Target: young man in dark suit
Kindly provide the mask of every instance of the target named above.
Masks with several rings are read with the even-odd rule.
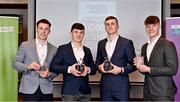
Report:
[[[162,38],[160,32],[159,34],[160,28],[160,21],[158,17],[156,16],[148,16],[144,22],[146,31],[149,37],[149,39],[147,43],[143,45],[141,50],[141,54],[144,58],[142,62],[144,61],[144,63],[139,63],[137,59],[138,58],[135,58],[134,63],[137,67],[138,70],[145,75],[144,94],[144,100],[147,101],[173,101],[176,90],[177,90],[174,82],[173,77],[177,72],[178,67],[178,63],[177,52],[174,43],[163,38]]]
[[[98,42],[98,47],[97,54],[96,63],[98,66],[99,70],[102,74],[101,80],[100,83],[100,92],[101,100],[104,101],[128,101],[130,88],[129,79],[128,74],[134,71],[135,71],[135,69],[133,65],[133,58],[135,57],[135,53],[133,43],[132,41],[123,37],[118,34],[118,31],[119,27],[117,18],[113,16],[108,16],[105,20],[104,25],[105,23],[105,29],[108,35],[106,36],[108,37]]]
[[[91,90],[90,88],[88,75],[91,74],[95,74],[96,72],[96,70],[92,55],[90,49],[84,46],[83,47],[82,41],[84,36],[85,30],[85,26],[80,23],[74,23],[71,28],[71,32],[72,40],[70,43],[59,46],[56,56],[53,59],[51,65],[51,71],[57,74],[63,74],[62,96],[62,100],[65,101],[90,101],[91,97]]]

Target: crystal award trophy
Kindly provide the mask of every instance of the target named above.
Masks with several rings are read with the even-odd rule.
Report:
[[[46,71],[47,70],[47,66],[46,62],[44,63],[40,66],[39,72],[40,70],[40,73]],[[47,77],[41,77],[39,74],[39,77],[44,79],[45,78]]]
[[[136,64],[138,68],[139,65],[143,65],[144,63],[144,58],[141,54],[141,51],[139,50],[137,50],[136,55]]]
[[[78,59],[78,65],[75,66],[76,70],[77,70],[82,73],[84,72],[85,68],[84,67],[86,66],[83,65],[83,61],[81,57],[79,61]]]
[[[46,71],[46,64],[45,62],[42,66],[41,64],[39,71]]]
[[[113,66],[112,66],[110,61],[108,57],[105,57],[104,65],[103,68],[104,66],[104,71],[108,71],[113,69]]]

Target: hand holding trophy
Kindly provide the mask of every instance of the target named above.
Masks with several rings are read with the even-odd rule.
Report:
[[[113,66],[112,66],[110,61],[108,57],[105,57],[104,65],[103,68],[104,66],[104,71],[108,71],[113,69]]]
[[[83,59],[81,57],[79,61],[78,59],[78,62],[76,66],[75,65],[76,70],[77,70],[82,73],[84,72],[85,68],[85,66],[83,64]]]
[[[39,71],[46,71],[47,68],[45,67],[47,66],[46,63],[45,61],[45,63],[41,65]]]
[[[49,75],[49,69],[47,67],[46,61],[44,64],[40,66],[39,72],[39,76],[42,78],[47,78]]]
[[[136,53],[135,64],[138,69],[139,64],[140,65],[143,65],[144,63],[144,57],[142,56],[140,51],[138,50]]]

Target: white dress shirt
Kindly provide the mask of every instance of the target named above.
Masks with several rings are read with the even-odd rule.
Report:
[[[161,35],[159,35],[152,40],[149,39],[148,41],[147,52],[146,51],[148,62],[150,58],[150,56],[155,45],[158,40],[159,39]]]
[[[72,47],[73,51],[74,54],[77,61],[78,62],[81,60],[82,61],[84,57],[85,54],[83,49],[83,45],[82,45],[79,47],[77,47],[71,42]]]
[[[108,37],[107,40],[109,41],[106,42],[106,46],[105,46],[107,54],[107,58],[110,60],[112,56],[116,46],[117,41],[119,37],[119,35],[115,36],[111,41]]]
[[[79,47],[77,47],[71,42],[72,47],[75,58],[76,58],[77,62],[80,62],[84,60],[83,59],[85,55],[83,48],[83,45],[82,45]],[[69,66],[68,69],[68,73],[70,73],[70,70],[71,66]],[[90,72],[91,71],[87,72],[90,73]],[[84,62],[82,62],[82,63],[83,63]]]
[[[46,42],[43,44],[41,44],[38,40],[37,38],[36,41],[36,48],[38,56],[40,63],[41,67],[42,66],[47,63],[44,61],[46,60],[47,52],[47,42]]]
[[[118,33],[111,41],[108,37],[107,40],[109,41],[106,42],[106,46],[105,46],[107,54],[108,59],[110,60],[114,52],[118,38],[119,38],[119,37]],[[123,67],[119,67],[121,68],[121,73],[124,73],[124,68]]]

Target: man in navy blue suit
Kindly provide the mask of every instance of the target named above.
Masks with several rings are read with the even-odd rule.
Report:
[[[90,74],[94,75],[96,72],[96,68],[90,49],[84,46],[83,47],[82,41],[84,36],[85,28],[83,24],[79,23],[74,23],[71,28],[72,41],[70,43],[59,46],[58,50],[52,61],[50,69],[53,72],[57,74],[63,74],[62,97],[63,95],[62,100],[65,101],[90,101],[91,95],[91,90],[90,88],[88,75]]]
[[[108,16],[105,20],[104,25],[105,23],[105,29],[108,35],[106,36],[108,37],[98,42],[98,49],[97,54],[96,63],[98,66],[99,71],[103,74],[102,75],[100,83],[100,90],[101,100],[104,101],[128,101],[130,88],[129,79],[128,74],[136,70],[133,65],[133,58],[135,57],[135,53],[133,43],[132,41],[123,37],[118,34],[118,31],[119,27],[117,18],[113,16]]]

